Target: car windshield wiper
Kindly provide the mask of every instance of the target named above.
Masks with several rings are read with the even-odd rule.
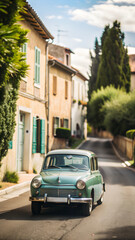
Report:
[[[72,165],[65,165],[62,167],[67,167],[77,170],[79,169]]]

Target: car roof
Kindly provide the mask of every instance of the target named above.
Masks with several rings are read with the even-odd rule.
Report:
[[[54,154],[71,154],[84,155],[90,157],[94,155],[95,155],[92,151],[77,149],[56,149],[58,150],[53,150],[49,152],[48,152],[46,156],[50,155],[51,153],[51,155]]]

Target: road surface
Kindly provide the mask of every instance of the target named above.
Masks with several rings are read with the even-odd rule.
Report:
[[[110,140],[95,138],[91,138],[87,141],[80,148],[94,151],[97,155],[99,160],[99,166],[105,182],[106,184],[106,191],[103,204],[99,206],[95,205],[91,216],[83,218],[77,208],[69,208],[61,207],[43,210],[40,216],[32,216],[30,209],[30,202],[28,201],[29,191],[14,198],[4,201],[0,203],[0,240],[91,240],[95,239],[106,240],[115,239],[126,240],[135,239],[135,172],[127,168],[123,167],[122,163],[114,154]]]

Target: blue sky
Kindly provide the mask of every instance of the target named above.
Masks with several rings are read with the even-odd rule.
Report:
[[[37,13],[40,18],[44,24],[54,37],[54,43],[70,48],[75,54],[72,55],[72,65],[77,68],[86,76],[88,71],[90,62],[89,57],[89,50],[93,49],[96,36],[98,38],[99,42],[105,25],[110,24],[110,27],[114,20],[118,20],[121,24],[121,28],[125,35],[125,44],[129,49],[129,53],[135,53],[135,0],[27,0],[30,4]]]

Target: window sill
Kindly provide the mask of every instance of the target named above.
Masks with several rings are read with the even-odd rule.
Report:
[[[40,88],[40,84],[34,83],[34,87],[41,89]]]
[[[27,78],[22,78],[21,80],[27,83]]]

